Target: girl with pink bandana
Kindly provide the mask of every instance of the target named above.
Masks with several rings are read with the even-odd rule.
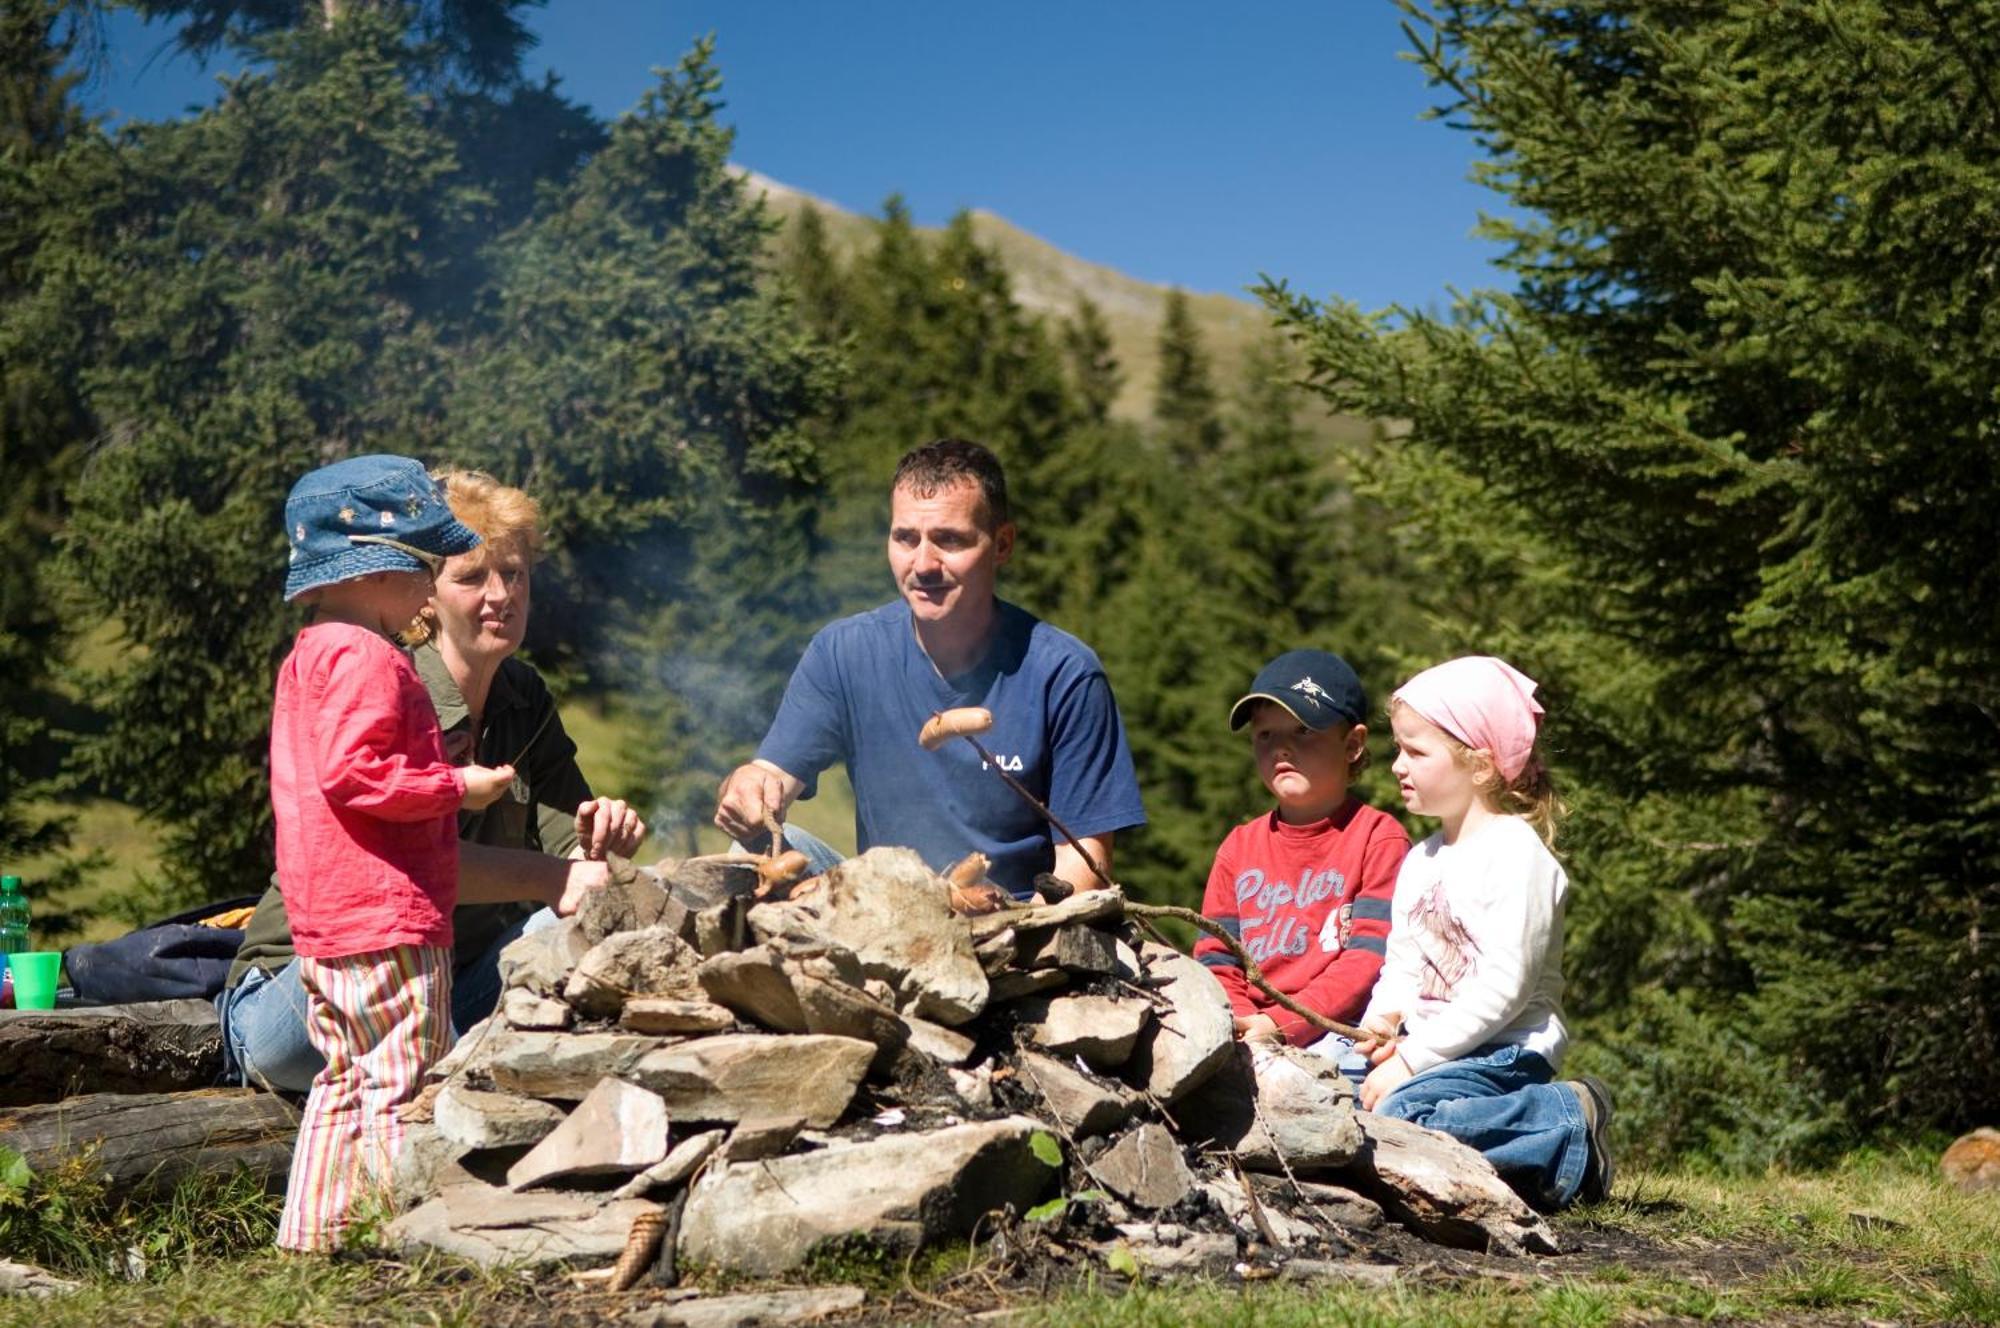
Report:
[[[1611,1109],[1610,1093],[1594,1078],[1556,1081],[1568,1040],[1561,1013],[1563,920],[1568,880],[1550,848],[1561,807],[1535,744],[1543,709],[1533,698],[1538,684],[1496,657],[1454,659],[1415,675],[1391,697],[1390,717],[1399,752],[1392,768],[1410,811],[1440,820],[1442,828],[1411,850],[1397,875],[1386,959],[1362,1022],[1370,1037],[1357,1045],[1373,1066],[1360,1091],[1363,1107],[1444,1132],[1481,1151],[1523,1198],[1545,1210],[1606,1197],[1613,1173],[1605,1136]]]

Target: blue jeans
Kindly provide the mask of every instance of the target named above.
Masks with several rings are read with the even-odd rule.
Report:
[[[272,1091],[307,1093],[325,1061],[309,1040],[306,1030],[306,997],[295,960],[272,975],[254,967],[236,987],[225,989],[215,1000],[222,1031],[226,1079]],[[453,977],[452,1016],[454,1031],[468,1028],[495,1011],[500,993],[498,967],[500,950],[524,933],[555,924],[554,912],[543,908],[501,934],[483,954],[457,970]]]
[[[1554,1082],[1553,1068],[1540,1056],[1515,1045],[1487,1045],[1462,1059],[1446,1062],[1408,1080],[1376,1107],[1376,1112],[1445,1133],[1483,1153],[1506,1182],[1530,1204],[1545,1211],[1559,1210],[1577,1197],[1588,1163],[1588,1130],[1574,1091]]]

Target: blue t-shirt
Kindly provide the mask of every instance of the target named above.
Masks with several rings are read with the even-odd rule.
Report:
[[[1034,875],[1053,866],[1055,833],[1032,807],[989,770],[970,744],[955,739],[933,753],[918,746],[918,731],[936,711],[978,705],[991,710],[995,726],[979,739],[1002,767],[1038,797],[1080,838],[1144,824],[1144,816],[1121,719],[1100,662],[1083,642],[1000,600],[999,627],[984,660],[966,675],[944,680],[919,644],[908,605],[900,601],[831,623],[815,635],[788,684],[780,709],[756,755],[804,781],[809,798],[823,769],[844,760],[855,791],[858,847],[901,844],[939,871],[974,850],[989,856],[991,879],[1019,896],[1029,893]]]

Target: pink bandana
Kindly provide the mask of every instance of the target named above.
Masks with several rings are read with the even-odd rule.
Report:
[[[1511,783],[1521,772],[1533,747],[1543,709],[1532,697],[1539,684],[1500,659],[1489,656],[1470,656],[1451,660],[1418,673],[1394,693],[1394,697],[1471,748],[1490,751],[1502,776]]]

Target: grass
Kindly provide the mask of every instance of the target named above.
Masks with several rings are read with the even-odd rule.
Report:
[[[1543,1325],[1572,1328],[1651,1323],[1810,1324],[2000,1324],[2000,1203],[1944,1188],[1926,1155],[1860,1156],[1832,1173],[1730,1179],[1684,1173],[1646,1173],[1623,1183],[1612,1201],[1557,1218],[1558,1233],[1578,1254],[1531,1263],[1488,1262],[1478,1275],[1426,1274],[1389,1288],[1226,1282],[1127,1283],[1105,1273],[1055,1297],[1001,1288],[988,1308],[1015,1308],[1018,1323],[1056,1328],[1148,1328],[1195,1323],[1223,1328],[1465,1328]],[[110,1213],[72,1176],[69,1235],[38,1247],[63,1269],[87,1278],[82,1293],[47,1303],[0,1301],[0,1322],[41,1328],[264,1323],[523,1324],[619,1317],[641,1301],[567,1289],[562,1277],[475,1270],[442,1257],[328,1259],[283,1257],[268,1249],[271,1201],[250,1191],[189,1187],[150,1209]],[[933,1320],[938,1303],[901,1291],[906,1274],[920,1293],[965,1264],[962,1250],[903,1263],[865,1257],[823,1258],[816,1273],[869,1286],[873,1320]],[[0,1255],[23,1256],[18,1211],[0,1200]],[[121,1251],[137,1243],[148,1252],[142,1281],[125,1279]]]

